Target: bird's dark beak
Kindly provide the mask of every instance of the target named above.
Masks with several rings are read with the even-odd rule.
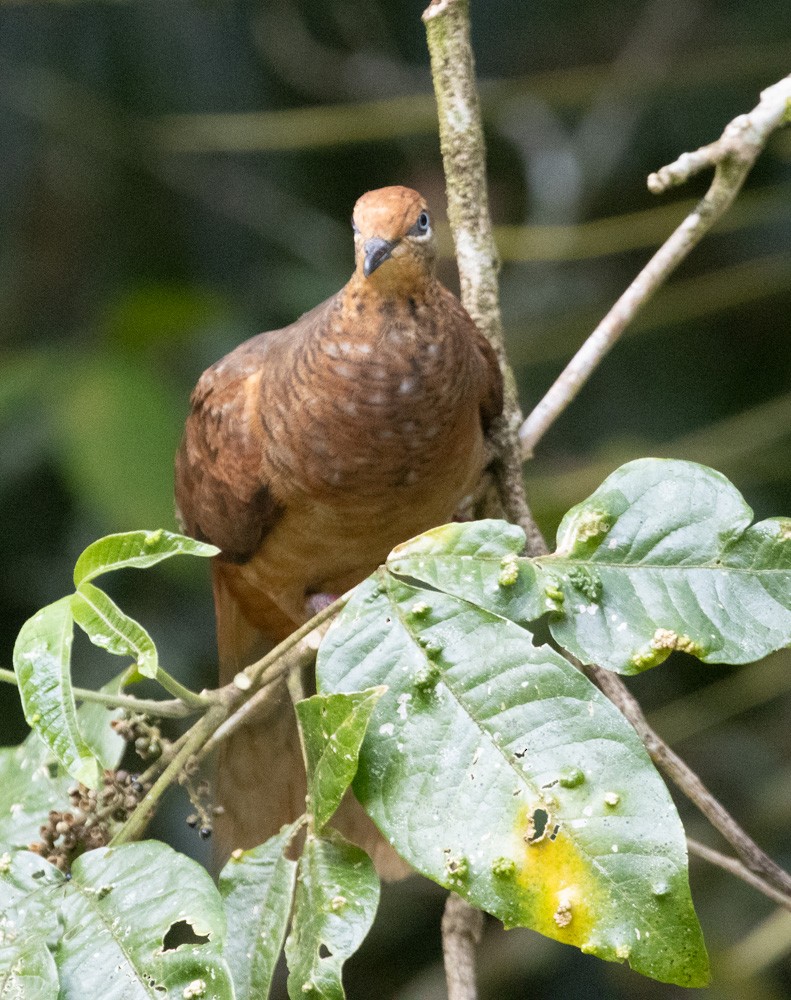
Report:
[[[397,241],[390,241],[380,238],[373,238],[366,241],[364,245],[364,253],[363,274],[367,278],[385,261],[390,257]]]

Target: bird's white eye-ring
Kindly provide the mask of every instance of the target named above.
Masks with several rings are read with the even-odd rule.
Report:
[[[423,210],[418,217],[416,225],[417,232],[421,234],[428,232],[430,224],[428,213]]]
[[[359,229],[354,219],[354,217],[352,217],[351,222],[352,229],[354,234],[358,234],[359,233]]]

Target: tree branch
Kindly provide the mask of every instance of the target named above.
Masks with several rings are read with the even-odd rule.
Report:
[[[484,920],[482,911],[472,906],[452,891],[447,898],[441,925],[445,971],[448,988],[448,1000],[477,1000],[477,993],[475,963],[475,950],[481,939]]]
[[[660,194],[710,166],[715,168],[714,178],[706,195],[654,255],[591,334],[520,428],[519,435],[523,457],[531,457],[538,442],[575,397],[601,361],[645,304],[698,243],[731,206],[755,161],[773,132],[790,120],[791,92],[791,75],[762,92],[760,102],[751,113],[737,117],[725,129],[720,139],[692,153],[684,153],[677,161],[648,176],[649,191]]]
[[[691,838],[687,838],[688,850],[693,854],[741,879],[780,905],[791,911],[791,895],[779,891],[744,866],[738,859],[727,856]]]
[[[187,704],[180,698],[170,700],[140,699],[133,695],[115,694],[81,688],[71,688],[76,701],[102,704],[110,708],[123,708],[160,718],[184,718],[206,710],[210,702],[204,701],[197,705]],[[15,671],[0,668],[0,682],[18,685]]]
[[[438,109],[440,138],[447,191],[448,213],[457,256],[463,305],[497,352],[504,381],[504,416],[491,435],[497,458],[494,468],[501,504],[508,519],[522,526],[530,536],[537,531],[526,501],[522,478],[522,461],[517,436],[522,419],[514,376],[506,357],[500,309],[497,273],[499,264],[488,205],[485,146],[469,29],[469,0],[433,0],[423,15],[431,61],[431,70]]]

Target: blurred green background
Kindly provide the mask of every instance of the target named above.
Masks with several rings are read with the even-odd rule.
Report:
[[[75,555],[92,539],[112,531],[173,526],[172,461],[192,386],[203,369],[248,336],[286,324],[340,287],[352,269],[350,210],[362,191],[395,182],[417,187],[443,215],[444,191],[421,10],[412,0],[273,0],[261,3],[173,0],[169,3],[0,3],[0,445],[2,654],[7,666],[18,627],[40,606],[68,592]],[[700,0],[558,0],[550,4],[474,3],[474,36],[488,139],[492,208],[503,258],[502,301],[509,346],[525,408],[536,402],[580,342],[709,182],[705,177],[660,200],[647,194],[646,173],[719,135],[727,120],[755,105],[758,92],[791,70],[791,28],[787,0],[742,4]],[[547,533],[617,465],[645,454],[694,459],[719,468],[743,491],[759,517],[791,512],[791,130],[774,137],[735,208],[651,304],[544,442],[527,472],[531,500]],[[663,732],[772,855],[791,866],[791,655],[780,654],[753,668],[706,668],[681,655],[631,683]],[[791,992],[791,916],[733,879],[693,859],[690,878],[716,971],[708,997],[778,1000]],[[524,931],[503,932],[492,920],[487,927],[480,963],[482,998],[671,998],[681,993]],[[416,878],[386,891],[377,927],[348,971],[349,996],[412,999],[443,997],[438,925],[443,893]],[[184,560],[141,575],[130,572],[111,583],[116,600],[148,626],[172,672],[194,685],[213,683],[213,615],[205,562]],[[154,831],[199,854],[178,794]],[[15,743],[26,731],[12,687],[0,689],[1,741]],[[119,667],[76,643],[77,680],[94,685]],[[682,805],[689,833],[720,847],[713,833]],[[442,277],[456,284],[446,233]]]

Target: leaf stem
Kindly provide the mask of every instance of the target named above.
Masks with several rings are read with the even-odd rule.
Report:
[[[194,711],[208,708],[216,700],[212,697],[192,691],[183,685],[162,668],[158,667],[155,679],[166,691]]]
[[[208,710],[205,715],[192,726],[182,744],[169,763],[129,818],[111,839],[109,847],[116,846],[136,839],[142,832],[153,814],[159,800],[169,786],[177,777],[187,763],[208,736],[220,723],[225,716],[226,710],[224,706],[216,705]]]
[[[81,688],[72,688],[75,700],[106,705],[109,708],[122,708],[160,718],[184,718],[206,708],[209,703],[205,702],[195,706],[186,705],[181,698],[172,700],[141,699],[131,695],[115,694]],[[17,679],[14,671],[0,668],[0,681],[17,685]]]

